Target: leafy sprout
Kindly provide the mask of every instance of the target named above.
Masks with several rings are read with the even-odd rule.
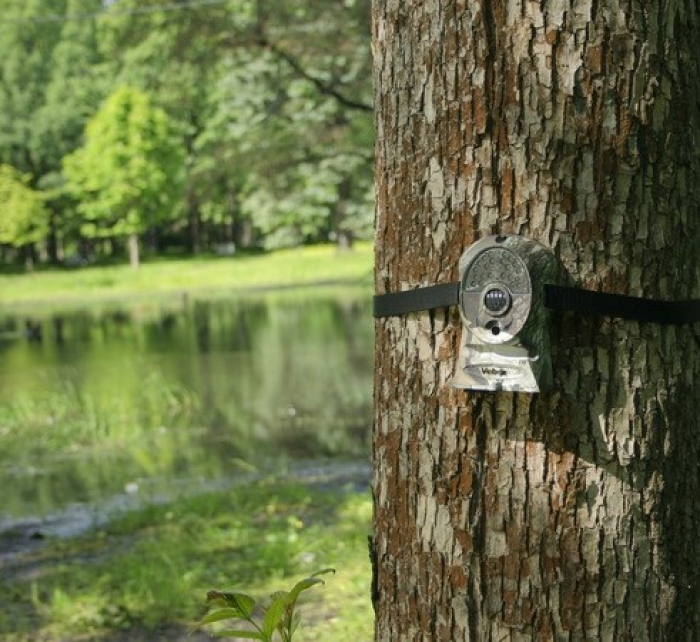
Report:
[[[278,633],[282,642],[292,642],[293,636],[299,625],[301,617],[295,608],[300,594],[318,584],[324,583],[320,576],[331,573],[335,573],[335,569],[325,568],[298,582],[288,591],[279,591],[270,595],[267,605],[258,604],[255,599],[245,593],[212,591],[207,592],[207,602],[218,607],[202,619],[196,626],[202,626],[224,621],[245,622],[253,628],[247,629],[234,628],[221,630],[214,633],[214,637],[259,640],[263,642],[273,642],[273,636]]]

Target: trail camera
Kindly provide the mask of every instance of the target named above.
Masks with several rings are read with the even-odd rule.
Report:
[[[482,238],[464,252],[459,263],[459,306],[463,329],[459,353],[452,385],[458,388],[492,391],[538,392],[550,386],[552,377],[549,333],[547,325],[548,312],[544,305],[544,284],[557,282],[557,262],[552,252],[535,241],[520,236],[499,235]]]
[[[453,381],[454,387],[486,391],[541,392],[552,385],[552,361],[548,322],[550,311],[601,316],[644,323],[686,325],[700,322],[700,299],[674,300],[652,299],[622,294],[599,292],[575,287],[552,251],[533,240],[513,235],[494,235],[480,240],[464,251],[459,262],[459,281],[438,284],[379,294],[374,297],[374,318],[396,316],[459,305],[463,329]]]

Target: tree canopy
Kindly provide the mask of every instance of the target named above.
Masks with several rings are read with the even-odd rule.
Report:
[[[131,237],[132,265],[138,265],[137,245],[132,237],[144,234],[147,230],[175,219],[182,164],[182,154],[171,123],[166,113],[153,105],[146,93],[122,86],[111,94],[87,125],[85,145],[64,158],[64,172],[67,182],[66,189],[77,198],[77,210],[82,216],[83,224],[80,231],[88,238],[105,237]]]
[[[0,165],[0,243],[6,244],[19,248],[38,241],[44,237],[48,229],[48,220],[47,211],[42,196],[29,186],[29,175],[21,174],[10,165]]]
[[[122,250],[124,237],[149,235],[150,249],[173,252],[215,250],[220,244],[268,247],[331,240],[348,243],[356,236],[368,236],[371,228],[373,146],[369,0],[290,0],[280,3],[269,0],[187,2],[120,0],[0,0],[3,19],[0,35],[0,161],[28,174],[28,186],[44,192],[49,215],[43,236],[26,242],[54,261],[88,247],[93,255]],[[0,240],[0,261],[21,257],[9,244]]]

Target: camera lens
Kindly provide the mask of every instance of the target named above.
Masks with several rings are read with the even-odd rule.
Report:
[[[496,315],[505,313],[510,305],[510,296],[507,292],[500,288],[491,288],[485,293],[483,301],[486,308],[491,313]]]

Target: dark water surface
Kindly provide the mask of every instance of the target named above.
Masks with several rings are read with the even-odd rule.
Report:
[[[340,465],[341,461],[367,460],[371,419],[372,333],[370,296],[364,291],[335,289],[324,292],[303,291],[265,296],[203,301],[182,299],[123,307],[77,309],[67,312],[0,313],[0,529],[22,519],[93,506],[96,510],[116,499],[153,498],[209,487],[233,478],[291,468]]]

